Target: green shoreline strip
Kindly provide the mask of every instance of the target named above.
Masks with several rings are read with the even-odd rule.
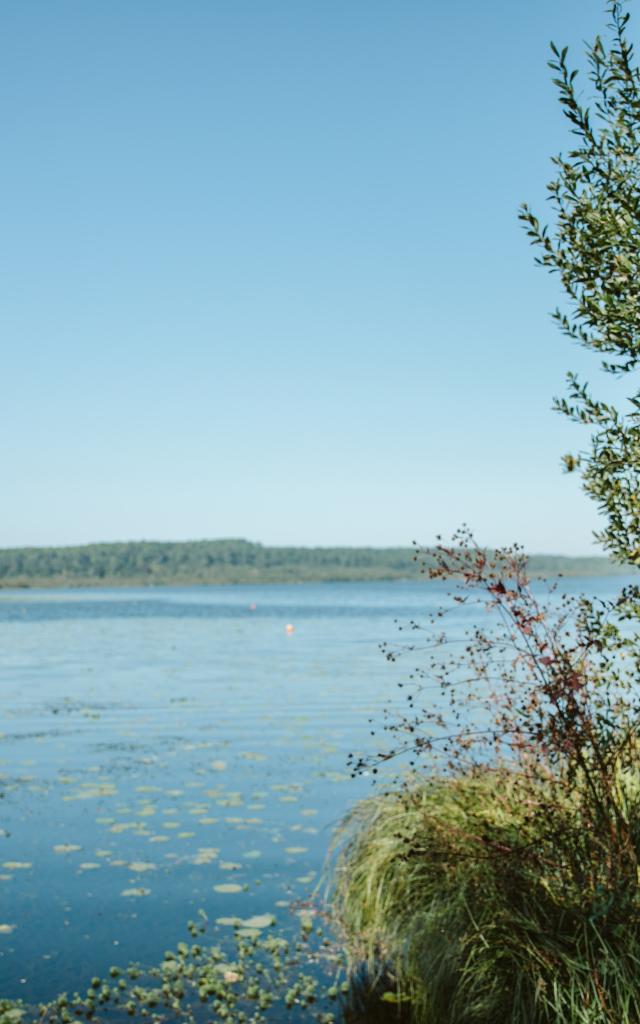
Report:
[[[0,587],[101,587],[155,585],[243,584],[420,579],[412,548],[330,547],[271,547],[239,539],[162,542],[149,541],[106,543],[67,547],[0,548]],[[532,575],[600,576],[628,574],[633,570],[615,564],[605,557],[572,557],[557,555],[532,555],[529,562]]]

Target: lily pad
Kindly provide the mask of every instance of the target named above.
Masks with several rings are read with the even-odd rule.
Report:
[[[266,913],[259,915],[255,915],[242,921],[244,927],[252,929],[262,929],[274,926],[276,919],[273,914]]]

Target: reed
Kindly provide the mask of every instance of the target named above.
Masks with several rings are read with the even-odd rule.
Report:
[[[333,906],[354,966],[366,963],[371,977],[386,977],[387,991],[414,1024],[636,1024],[640,1019],[640,893],[637,868],[640,833],[640,772],[615,769],[624,822],[597,840],[583,827],[593,814],[581,802],[592,800],[588,789],[577,785],[563,806],[555,798],[547,828],[542,815],[530,813],[531,802],[543,807],[550,794],[531,790],[531,779],[500,770],[487,770],[456,778],[417,782],[360,803],[345,822],[339,836],[334,873]]]

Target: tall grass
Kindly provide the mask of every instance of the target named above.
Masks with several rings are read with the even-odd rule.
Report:
[[[578,784],[562,808],[555,802],[552,829],[546,831],[543,814],[531,814],[531,805],[544,806],[549,793],[532,788],[531,779],[506,770],[486,770],[456,778],[422,781],[360,803],[343,825],[335,868],[333,901],[354,965],[364,960],[372,971],[393,968],[396,996],[410,1001],[411,1020],[419,1024],[636,1024],[640,1021],[640,894],[637,869],[640,826],[639,774],[618,769],[617,780],[627,839],[621,843],[609,834],[594,836],[588,825],[592,812],[580,804],[593,796]],[[558,842],[558,816],[563,815],[563,842]]]

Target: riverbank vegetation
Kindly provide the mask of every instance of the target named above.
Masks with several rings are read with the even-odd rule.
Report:
[[[543,602],[532,592],[526,560],[517,547],[487,557],[464,531],[424,562],[427,576],[450,582],[455,603],[493,615],[494,627],[470,625],[464,637],[447,635],[445,610],[427,624],[409,623],[410,642],[386,655],[411,658],[406,713],[384,723],[390,739],[375,759],[353,757],[354,770],[379,771],[380,764],[400,756],[414,772],[405,783],[357,807],[345,825],[335,875],[335,907],[355,963],[365,956],[371,968],[396,975],[397,998],[414,1024],[636,1024],[640,1021],[640,712],[640,588],[629,585],[612,601],[562,598],[552,590]],[[640,71],[635,63],[624,3],[609,2],[608,43],[597,37],[587,54],[593,104],[585,107],[577,71],[567,63],[567,50],[553,46],[550,67],[572,134],[571,151],[554,159],[555,177],[547,189],[556,222],[547,229],[526,205],[520,214],[542,266],[559,275],[569,306],[553,314],[563,334],[599,355],[610,381],[628,379],[640,362]],[[586,451],[565,456],[565,469],[578,472],[605,520],[599,539],[619,565],[640,564],[640,397],[634,386],[617,407],[571,373],[567,396],[556,401],[556,409],[591,431]]]
[[[638,595],[626,589],[615,606],[561,597],[551,588],[544,602],[531,589],[523,553],[513,548],[488,559],[465,532],[439,550],[439,564],[428,573],[452,582],[457,600],[472,610],[488,609],[496,624],[470,627],[462,637],[433,631],[447,613],[435,614],[433,626],[410,623],[411,642],[386,654],[424,662],[405,684],[406,713],[386,719],[387,741],[377,756],[354,759],[354,769],[378,773],[381,765],[402,757],[412,772],[403,784],[357,805],[342,829],[334,875],[333,908],[355,966],[365,959],[374,978],[377,970],[393,978],[395,997],[413,1024],[586,1024],[640,1021],[640,986],[636,983],[640,949],[640,707],[636,690],[640,667],[640,647],[624,626]]]
[[[271,547],[242,540],[205,540],[186,542],[141,542],[96,544],[72,547],[37,547],[0,550],[0,587],[111,586],[281,583],[409,579],[415,577],[414,551],[410,548],[288,547]],[[531,558],[531,571],[536,575],[598,576],[618,573],[622,570],[612,560],[602,557],[571,557],[539,555]]]

